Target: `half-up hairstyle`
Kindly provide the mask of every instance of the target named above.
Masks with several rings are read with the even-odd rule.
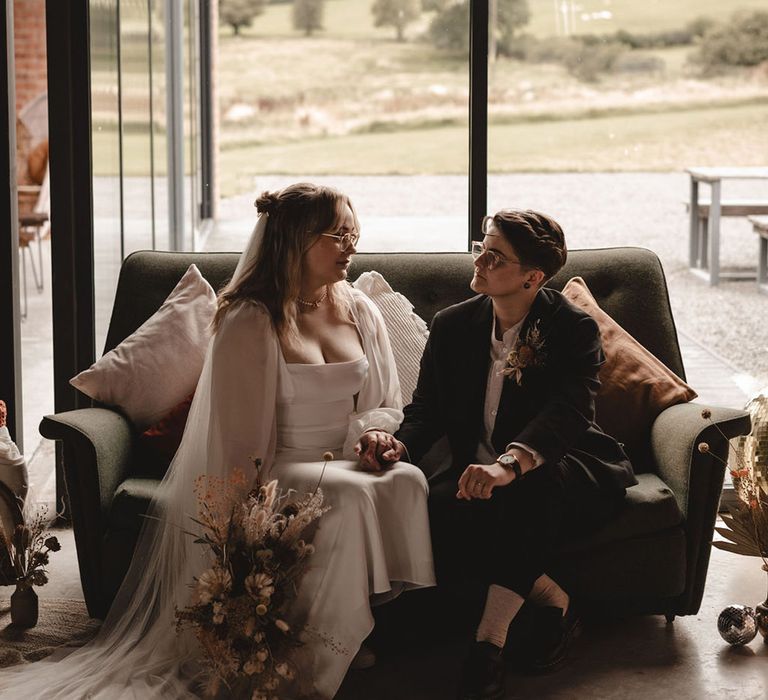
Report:
[[[523,265],[529,268],[543,270],[546,281],[555,275],[565,264],[567,257],[567,249],[564,234],[559,224],[552,218],[544,214],[530,210],[518,210],[504,209],[487,218],[483,227],[484,231],[489,220],[514,249]]]
[[[256,208],[260,215],[268,217],[259,255],[236,283],[230,282],[219,293],[218,306],[213,325],[217,330],[224,316],[234,305],[246,301],[256,301],[264,304],[271,316],[276,332],[289,340],[297,335],[297,300],[301,287],[302,262],[304,255],[322,233],[333,232],[341,226],[346,204],[353,213],[355,227],[359,232],[359,223],[354,209],[348,197],[333,188],[306,183],[298,183],[274,192],[265,191],[256,200]],[[347,283],[343,281],[328,286],[328,298],[341,318],[349,315],[349,294],[342,290]]]

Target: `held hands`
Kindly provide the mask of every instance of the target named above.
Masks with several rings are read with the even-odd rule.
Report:
[[[466,500],[479,499],[489,499],[495,487],[505,486],[515,479],[514,473],[497,463],[488,465],[470,464],[463,473],[458,482],[457,498]]]
[[[405,452],[402,443],[386,432],[377,430],[371,430],[363,434],[354,449],[359,456],[361,469],[373,472],[382,471],[392,464],[400,460]]]

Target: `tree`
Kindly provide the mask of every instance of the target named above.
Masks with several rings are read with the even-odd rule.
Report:
[[[391,26],[395,28],[397,33],[397,40],[401,42],[404,41],[404,31],[406,26],[420,16],[420,7],[419,0],[375,0],[371,8],[374,16],[374,24],[376,27],[387,26]]]
[[[293,25],[295,29],[304,31],[306,36],[310,36],[313,31],[323,29],[322,25],[324,5],[324,0],[294,0],[293,7]]]
[[[263,12],[265,0],[219,0],[219,15],[221,20],[232,27],[234,35],[239,35],[241,28],[251,25],[254,18]]]
[[[727,66],[755,66],[768,61],[768,11],[742,11],[735,13],[727,24],[715,26],[705,33],[699,42],[698,51],[691,57],[693,61],[701,64],[705,71],[714,72]]]
[[[527,24],[530,18],[528,0],[491,0],[490,12],[489,45],[491,57],[495,57],[495,52],[509,54],[513,52],[513,45],[518,29]],[[430,39],[436,47],[464,52],[469,50],[469,0],[463,0],[448,5],[434,17],[429,30]]]
[[[492,24],[490,30],[491,34],[497,38],[496,46],[499,53],[511,54],[513,50],[513,44],[518,30],[527,24],[530,19],[530,12],[527,0],[495,0],[497,7],[497,14],[495,32]]]
[[[469,2],[463,1],[446,6],[447,7],[434,16],[429,28],[429,36],[431,41],[436,48],[461,52],[469,51]]]

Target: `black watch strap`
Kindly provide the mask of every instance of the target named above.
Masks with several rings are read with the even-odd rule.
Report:
[[[499,456],[496,461],[503,467],[512,471],[515,475],[515,479],[521,479],[523,475],[519,460],[514,455],[504,454]]]

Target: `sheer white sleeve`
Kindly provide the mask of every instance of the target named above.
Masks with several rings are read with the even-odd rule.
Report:
[[[351,288],[354,314],[362,339],[369,366],[368,377],[357,399],[357,411],[351,415],[347,437],[344,446],[344,458],[355,459],[354,446],[365,431],[376,428],[392,433],[398,429],[403,418],[400,388],[395,362],[384,321],[379,310],[364,293]]]
[[[251,469],[251,457],[262,458],[265,470],[269,469],[274,456],[276,441],[275,407],[276,403],[278,368],[278,341],[266,311],[260,305],[242,304],[227,315],[213,341],[210,389],[210,417],[205,451],[209,459],[218,460],[225,471],[240,468]]]

